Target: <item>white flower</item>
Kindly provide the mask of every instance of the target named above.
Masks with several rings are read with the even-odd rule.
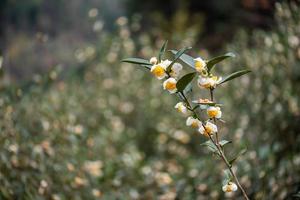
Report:
[[[161,64],[156,64],[158,65],[154,65],[150,68],[152,69],[150,70],[153,75],[160,80],[166,77],[167,75],[165,71],[164,65],[163,67]]]
[[[203,126],[205,127],[201,126],[199,127],[198,131],[203,135],[208,136],[213,134],[217,132],[218,130],[216,125],[210,122],[208,122]]]
[[[170,74],[170,76],[174,77],[178,77],[180,73],[180,72],[182,69],[183,68],[181,64],[179,63],[174,63],[171,68],[171,70],[169,74]]]
[[[203,77],[199,76],[198,81],[199,88],[200,87],[209,89],[210,87],[211,89],[211,83],[210,78],[206,77]]]
[[[165,70],[166,70],[168,66],[172,63],[170,60],[166,59],[167,60],[162,60],[161,64],[160,62],[161,66],[163,66]]]
[[[180,102],[176,104],[174,108],[178,110],[178,112],[185,114],[186,114],[188,110],[184,103],[182,102]]]
[[[153,65],[157,64],[158,61],[156,57],[152,57],[151,59],[150,57],[150,63]]]
[[[171,176],[167,173],[163,172],[160,172],[156,173],[154,177],[157,183],[158,184],[162,186],[163,185],[167,185],[171,184],[173,180],[172,180]]]
[[[186,123],[187,126],[190,126],[194,128],[200,128],[198,127],[202,126],[201,120],[200,122],[197,118],[195,118],[190,116],[190,117],[187,118]]]
[[[173,78],[168,78],[168,79],[164,81],[163,86],[164,89],[167,90],[172,94],[176,92],[177,90],[176,85],[177,81]]]
[[[202,72],[204,69],[205,71],[206,63],[201,57],[196,58],[194,59],[195,63],[195,68],[198,72]]]
[[[238,188],[236,184],[232,182],[228,182],[227,184],[222,187],[222,190],[225,192],[233,192],[237,190]]]
[[[199,87],[208,89],[212,89],[216,87],[218,83],[221,83],[219,82],[223,79],[220,77],[215,76],[209,77],[203,77],[199,76],[198,81],[198,83]]]
[[[222,114],[222,112],[220,108],[220,107],[211,106],[207,108],[207,114],[209,117],[210,118],[219,118],[217,119],[221,118]]]

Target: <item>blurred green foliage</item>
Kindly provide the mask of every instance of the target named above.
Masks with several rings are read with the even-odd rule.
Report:
[[[162,91],[161,86],[151,75],[133,65],[120,63],[120,59],[135,55],[146,58],[156,55],[163,41],[159,40],[153,41],[149,33],[133,31],[141,24],[134,16],[129,24],[127,18],[121,17],[116,22],[118,30],[115,34],[103,31],[95,31],[97,42],[93,44],[86,44],[77,49],[73,58],[81,67],[62,74],[54,69],[44,76],[36,75],[26,84],[12,85],[5,76],[1,79],[0,108],[0,199],[9,199],[147,199],[224,199],[220,173],[224,166],[216,160],[211,159],[206,150],[199,145],[206,140],[185,127],[185,119],[178,116],[173,108],[176,102]],[[299,104],[300,58],[299,7],[293,4],[277,4],[276,20],[277,24],[272,31],[255,31],[250,35],[241,30],[227,49],[236,53],[238,58],[216,67],[220,74],[229,74],[232,67],[227,66],[247,67],[253,71],[252,75],[235,80],[224,86],[223,92],[217,92],[216,97],[225,105],[224,109],[226,124],[220,131],[234,142],[234,149],[226,149],[232,157],[237,150],[247,147],[249,151],[237,161],[238,165],[237,172],[251,199],[290,199],[299,190],[300,158],[299,139],[300,117]],[[176,47],[191,46],[196,42],[193,38],[176,40]],[[208,52],[202,52],[201,56],[208,57]],[[239,193],[235,193],[235,198],[240,199]]]
[[[233,43],[229,45],[228,49],[239,53],[234,65],[247,66],[254,72],[251,77],[243,77],[242,82],[237,82],[226,88],[226,95],[223,99],[229,110],[235,111],[237,106],[239,107],[239,113],[233,112],[229,119],[233,129],[239,138],[247,138],[249,148],[253,150],[253,159],[249,164],[256,167],[248,171],[249,179],[252,180],[252,189],[257,191],[255,197],[258,199],[282,199],[288,196],[290,200],[293,192],[299,191],[300,159],[299,155],[300,149],[299,145],[300,139],[300,101],[299,97],[300,91],[300,33],[299,26],[300,14],[297,4],[276,4],[276,16],[277,26],[271,32],[255,31],[251,37],[247,36],[247,32],[241,31],[237,36]],[[229,100],[232,96],[236,97],[234,101]],[[246,165],[241,165],[241,168],[247,168]],[[228,71],[225,67],[223,71]],[[226,132],[231,133],[230,129]],[[259,180],[255,180],[258,176]]]

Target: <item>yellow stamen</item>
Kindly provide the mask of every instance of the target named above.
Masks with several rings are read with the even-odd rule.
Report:
[[[165,73],[165,71],[163,67],[159,65],[155,67],[152,71],[152,72],[155,76],[160,77],[164,75]]]
[[[218,113],[218,110],[207,110],[207,113],[210,118],[216,117]]]
[[[219,80],[218,79],[218,77],[217,76],[213,76],[211,79],[215,81]]]
[[[202,71],[204,67],[202,62],[198,61],[195,61],[195,67],[197,71],[201,72]]]
[[[191,125],[191,127],[196,128],[198,128],[198,123],[195,121],[193,121]]]
[[[176,83],[168,81],[165,86],[166,89],[168,90],[172,90],[176,89]]]

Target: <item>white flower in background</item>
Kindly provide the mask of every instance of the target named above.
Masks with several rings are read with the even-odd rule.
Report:
[[[198,130],[202,135],[208,136],[213,134],[217,132],[218,130],[216,125],[210,122],[208,122],[203,126],[205,127],[201,126],[200,127]]]
[[[170,76],[174,77],[178,77],[180,73],[180,72],[182,69],[183,68],[181,64],[179,63],[174,63],[171,68],[171,70],[169,74],[170,74]]]
[[[176,84],[177,83],[176,79],[172,78],[168,78],[168,79],[164,81],[163,86],[164,89],[167,90],[172,94],[176,92],[177,91]]]
[[[203,72],[201,71],[206,70],[205,66],[206,68],[206,62],[200,57],[194,59],[195,63],[195,69],[199,72]]]
[[[99,177],[103,175],[103,173],[102,169],[103,165],[102,161],[98,160],[99,161],[86,161],[84,164],[84,170],[91,175],[95,177]]]
[[[202,127],[202,125],[201,121],[196,118],[190,116],[190,117],[187,118],[186,123],[187,126],[190,126],[194,128],[199,128],[201,125]]]
[[[199,87],[208,89],[212,89],[216,87],[218,83],[221,83],[219,82],[223,79],[220,77],[215,76],[209,77],[203,77],[199,76],[198,81],[198,83]]]
[[[93,9],[89,10],[88,15],[90,18],[95,18],[98,14],[98,9],[96,8],[91,8]]]
[[[175,109],[179,110],[177,111],[184,114],[186,114],[188,110],[184,103],[182,102],[180,102],[175,105]]]
[[[96,20],[93,26],[93,31],[98,32],[100,32],[103,28],[104,24],[101,20],[97,20],[97,22]]]
[[[161,64],[156,64],[158,65],[154,65],[150,68],[152,69],[150,70],[153,75],[160,80],[166,77],[167,75],[165,71],[164,65],[163,67]]]
[[[220,107],[211,106],[207,108],[207,114],[209,117],[210,118],[219,118],[217,119],[221,118],[222,114],[222,112],[220,108]]]
[[[222,187],[222,190],[225,192],[233,192],[237,190],[238,189],[236,184],[232,182],[228,182],[227,184]]]
[[[149,60],[152,65],[158,64],[157,63],[158,61],[156,57],[151,57],[150,60]]]
[[[156,182],[157,182],[157,184],[161,186],[166,185],[167,185],[171,184],[173,180],[172,179],[170,175],[168,173],[164,172],[157,172],[154,177]]]

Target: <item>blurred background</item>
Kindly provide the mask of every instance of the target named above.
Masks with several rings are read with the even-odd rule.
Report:
[[[247,148],[247,152],[237,161],[235,169],[251,199],[296,199],[300,197],[300,18],[299,1],[245,0],[202,1],[192,0],[146,0],[142,2],[138,0],[28,0],[24,1],[0,0],[0,7],[0,175],[0,199],[51,199],[55,200],[80,199],[159,199],[163,200],[182,199],[242,199],[240,192],[226,196],[221,190],[224,165],[200,145],[205,139],[185,126],[185,118],[177,114],[173,108],[177,100],[162,90],[159,82],[148,73],[137,66],[119,62],[124,57],[142,57],[147,59],[158,54],[158,50],[165,40],[169,39],[169,49],[177,49],[187,46],[193,46],[190,55],[208,58],[230,51],[236,53],[237,57],[226,61],[216,68],[216,73],[222,76],[246,67],[252,70],[251,75],[237,79],[225,85],[216,92],[216,99],[225,105],[223,111],[226,124],[221,129],[221,136],[233,141],[233,145],[225,149],[230,158],[242,149]]]

